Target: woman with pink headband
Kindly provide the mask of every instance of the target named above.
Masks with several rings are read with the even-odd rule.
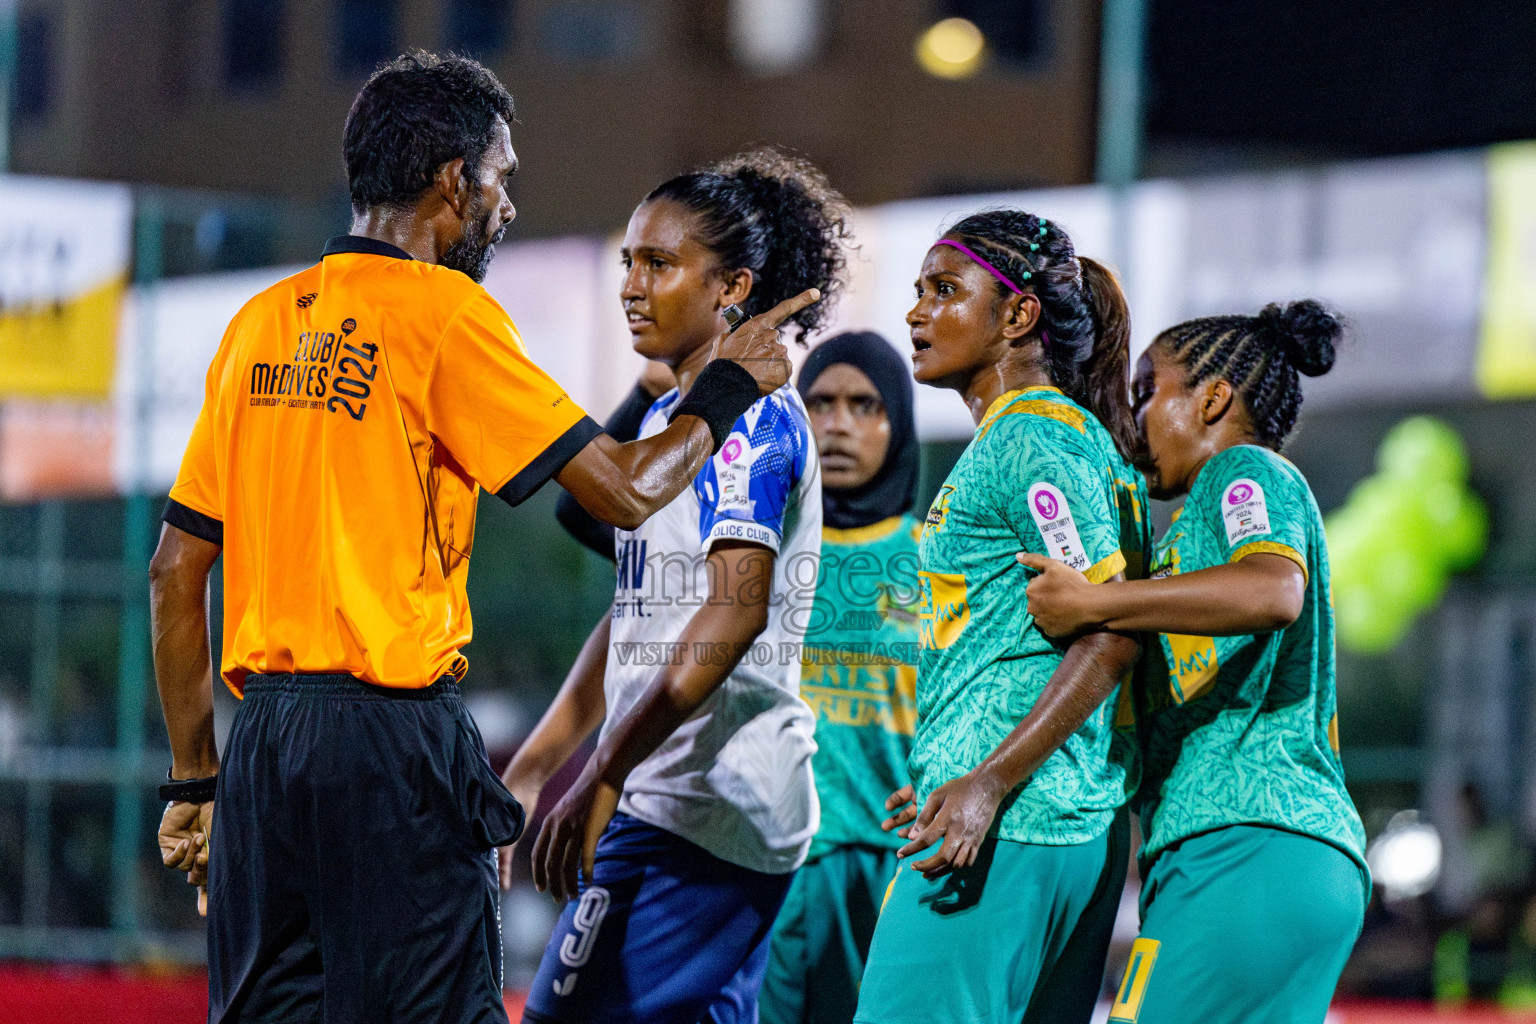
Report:
[[[1027,611],[1025,588],[1033,573],[1014,559],[1019,548],[1071,564],[1094,582],[1144,575],[1149,542],[1145,483],[1128,460],[1137,442],[1128,396],[1129,321],[1124,296],[1107,268],[1077,255],[1061,228],[1026,212],[999,209],[965,218],[933,245],[923,264],[909,323],[916,381],[960,392],[978,426],[975,434],[928,511],[919,546],[922,585],[916,731],[909,766],[912,783],[886,801],[895,814],[884,824],[909,840],[898,856],[909,858],[890,885],[869,954],[855,1021],[867,1024],[1003,1021],[1087,1022],[1095,1002],[1128,860],[1128,817],[1124,809],[1135,758],[1129,694],[1118,717],[1114,695],[1138,656],[1137,639],[1104,631],[1053,641],[1037,628]]]

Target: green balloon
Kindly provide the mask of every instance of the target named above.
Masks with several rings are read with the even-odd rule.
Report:
[[[1443,534],[1443,544],[1446,551],[1449,567],[1456,571],[1464,571],[1476,565],[1486,553],[1489,524],[1488,511],[1482,500],[1468,490],[1457,494],[1458,501]]]
[[[1357,586],[1345,588],[1335,588],[1335,619],[1338,641],[1341,646],[1356,653],[1371,655],[1383,654],[1394,648],[1406,633],[1411,618],[1401,613],[1372,586]]]
[[[1382,475],[1425,483],[1443,480],[1460,485],[1467,479],[1468,459],[1461,437],[1450,425],[1439,419],[1427,416],[1416,416],[1403,420],[1390,430],[1378,449],[1377,466]]]
[[[1406,513],[1417,513],[1423,488],[1410,479],[1379,474],[1364,479],[1351,493],[1348,503],[1351,513],[1365,521],[1373,532],[1395,533],[1400,528],[1399,520]]]
[[[1421,503],[1428,525],[1439,536],[1443,536],[1443,532],[1450,528],[1459,513],[1465,492],[1463,488],[1447,481],[1438,481],[1424,489]]]
[[[1405,544],[1385,555],[1377,561],[1376,586],[1379,590],[1378,600],[1408,620],[1437,602],[1445,587],[1446,571],[1439,559],[1428,553],[1426,548],[1416,544]]]
[[[1469,464],[1461,437],[1446,422],[1421,415],[1404,420],[1391,429],[1378,450],[1378,472],[1357,484],[1345,504],[1325,519],[1338,641],[1342,647],[1364,654],[1384,654],[1401,641],[1417,615],[1435,604],[1444,592],[1449,572],[1474,565],[1487,548],[1488,512],[1479,498],[1465,487]]]

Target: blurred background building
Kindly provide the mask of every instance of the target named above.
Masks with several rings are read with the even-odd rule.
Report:
[[[149,843],[167,747],[150,674],[144,573],[160,510],[202,395],[202,375],[229,318],[246,298],[306,261],[349,223],[339,141],[347,106],[372,67],[409,46],[471,53],[492,66],[518,100],[516,221],[486,283],[520,324],[534,355],[598,416],[619,400],[637,369],[618,310],[615,236],[639,198],[666,176],[762,140],[809,154],[858,206],[859,257],[836,326],[878,328],[901,347],[912,276],[924,250],[950,220],[987,204],[1020,203],[1066,225],[1084,253],[1108,256],[1127,280],[1138,347],[1178,319],[1309,295],[1331,301],[1354,326],[1336,372],[1309,384],[1302,428],[1290,448],[1335,528],[1354,529],[1392,574],[1335,567],[1341,622],[1341,735],[1350,786],[1365,817],[1381,886],[1343,990],[1350,996],[1536,1003],[1536,144],[1536,5],[1492,2],[1223,4],[1193,0],[121,0],[0,0],[1,165],[0,188],[0,962],[0,1018],[16,981],[48,962],[117,964],[129,982],[152,969],[195,969],[204,947],[192,900]],[[545,705],[611,593],[611,568],[570,541],[552,520],[553,487],[516,510],[483,502],[470,586],[477,627],[467,688],[494,759],[506,759]],[[925,502],[969,437],[971,423],[953,397],[924,390],[919,405]],[[527,979],[553,919],[549,902],[524,888],[507,896],[508,980]],[[1435,518],[1442,503],[1371,506],[1367,478],[1389,478],[1412,496],[1417,467],[1446,464],[1460,516]],[[1340,1005],[1344,1021],[1374,1020],[1359,1002]],[[1439,558],[1457,530],[1468,557]],[[234,702],[219,691],[221,729]]]

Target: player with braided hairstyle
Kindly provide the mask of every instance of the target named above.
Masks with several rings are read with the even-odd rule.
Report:
[[[1340,331],[1337,319],[1316,301],[1305,300],[1283,307],[1271,303],[1256,316],[1229,315],[1200,318],[1168,329],[1159,341],[1186,370],[1190,388],[1214,376],[1226,377],[1241,394],[1259,445],[1278,451],[1296,424],[1302,401],[1298,373],[1316,377],[1330,371],[1336,354],[1332,341]]]
[[[978,428],[929,510],[919,541],[921,595],[916,727],[908,767],[913,782],[886,801],[895,814],[883,824],[909,840],[898,855],[906,859],[941,842],[936,851],[896,873],[875,931],[854,1020],[866,1024],[915,1024],[931,1020],[1088,1021],[1095,1004],[1129,853],[1126,799],[1134,738],[1119,730],[1114,695],[1138,655],[1132,636],[1092,629],[1070,641],[1051,641],[1024,610],[1028,573],[1013,558],[1019,546],[1068,561],[1094,581],[1143,576],[1148,549],[1145,483],[1126,459],[1135,443],[1128,384],[1129,317],[1119,286],[1106,267],[1078,256],[1062,228],[1021,210],[995,210],[964,218],[928,250],[909,320],[916,380],[960,392]]]
[[[818,827],[818,806],[812,775],[814,715],[799,695],[802,641],[811,609],[804,581],[820,552],[822,511],[820,467],[806,410],[797,391],[782,387],[721,424],[714,455],[680,496],[636,527],[615,530],[616,592],[548,711],[505,771],[504,782],[533,814],[541,788],[600,724],[598,746],[574,785],[547,815],[532,851],[534,884],[566,902],[532,986],[524,1021],[592,1024],[755,1021],[774,919]],[[757,311],[803,335],[819,327],[841,284],[848,206],[812,165],[773,150],[761,149],[660,184],[633,211],[620,253],[626,271],[620,292],[636,352],[668,367],[678,385],[652,403],[637,427],[642,440],[660,432],[693,405],[730,304]],[[809,306],[795,297],[827,297]]]
[[[1314,300],[1265,307],[1258,315],[1206,317],[1167,329],[1141,358],[1135,380],[1135,409],[1147,443],[1149,480],[1154,497],[1188,499],[1155,550],[1152,579],[1096,586],[1070,567],[1025,553],[1019,558],[1042,573],[1028,587],[1029,610],[1052,636],[1102,628],[1154,632],[1167,670],[1150,678],[1140,730],[1144,773],[1135,802],[1142,826],[1142,928],[1109,1019],[1144,1024],[1183,1022],[1321,1022],[1361,925],[1370,887],[1361,821],[1346,789],[1338,749],[1333,619],[1323,518],[1303,475],[1277,453],[1296,423],[1302,399],[1298,375],[1317,376],[1331,369],[1342,328],[1337,318]]]

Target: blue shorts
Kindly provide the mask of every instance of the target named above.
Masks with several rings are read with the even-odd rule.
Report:
[[[769,935],[793,874],[763,874],[722,860],[680,837],[624,814],[617,814],[599,841],[591,885],[584,878],[580,898],[567,904],[555,928],[530,991],[523,1019],[526,1024],[698,1024],[748,1024],[757,1020],[757,999],[767,962]]]

